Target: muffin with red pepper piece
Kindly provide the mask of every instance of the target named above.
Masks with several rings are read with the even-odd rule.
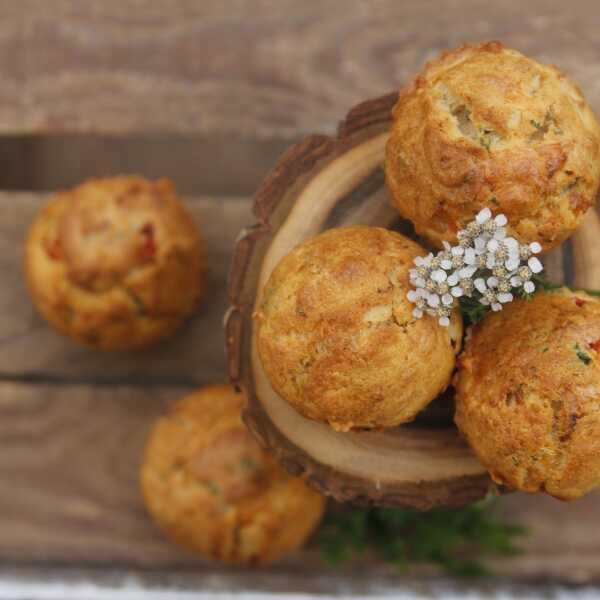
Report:
[[[33,300],[44,317],[61,332],[86,345],[105,350],[131,349],[151,345],[171,334],[196,309],[204,287],[205,256],[200,236],[190,216],[176,195],[173,184],[167,180],[149,181],[139,176],[120,176],[112,178],[90,180],[73,189],[57,193],[39,213],[30,229],[26,245],[25,262],[26,277]]]
[[[579,498],[600,484],[600,300],[584,293],[562,289],[554,292],[540,292],[530,300],[516,300],[474,327],[460,359],[456,385],[456,423],[483,464],[497,483],[526,492],[545,492],[564,501]]]
[[[173,541],[206,557],[234,564],[260,565],[273,562],[300,547],[307,539],[319,522],[324,510],[325,498],[308,487],[302,479],[288,475],[266,451],[262,450],[243,425],[241,418],[243,397],[227,385],[215,385],[202,388],[176,403],[167,414],[156,423],[150,435],[141,472],[141,487],[148,510],[164,533]]]

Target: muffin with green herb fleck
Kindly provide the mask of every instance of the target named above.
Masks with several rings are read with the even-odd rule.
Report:
[[[139,176],[122,176],[111,178],[90,180],[71,190],[58,192],[39,213],[30,229],[26,245],[25,272],[31,295],[42,315],[61,332],[86,345],[105,350],[133,349],[153,344],[171,334],[195,311],[204,288],[205,259],[202,241],[191,217],[176,194],[173,184],[167,180],[149,181]]]
[[[458,231],[485,207],[509,217],[509,233],[524,243],[539,242],[545,251],[556,247],[573,233],[595,201],[600,181],[600,125],[577,85],[555,67],[542,64],[496,42],[463,45],[432,60],[400,95],[393,112],[394,121],[386,153],[386,176],[395,206],[403,216],[413,222],[417,231],[440,248],[443,241],[454,242]]]
[[[149,511],[160,528],[171,540],[206,557],[234,564],[260,565],[273,562],[300,547],[308,538],[321,519],[325,503],[324,497],[308,487],[302,479],[288,475],[266,451],[262,450],[243,425],[240,414],[245,400],[228,385],[215,385],[202,388],[173,405],[170,411],[156,423],[149,438],[141,471],[141,488]]]
[[[261,362],[274,390],[303,416],[326,423],[338,431],[394,427],[411,419],[450,385],[462,339],[462,319],[459,309],[438,305],[436,316],[427,315],[419,319],[409,298],[411,290],[410,275],[415,258],[427,253],[419,244],[398,233],[375,227],[354,226],[328,230],[296,247],[279,262],[265,286],[262,303],[254,318],[258,326],[257,343]],[[442,281],[443,289],[435,288],[442,294],[448,293],[448,285]],[[448,326],[439,326],[440,317]]]
[[[473,328],[460,358],[456,384],[456,423],[483,464],[497,483],[526,492],[545,492],[564,501],[581,497],[600,484],[600,300],[583,292],[573,292],[564,288],[551,292],[539,292],[530,300],[518,300],[505,306],[503,311],[489,315],[483,322]]]

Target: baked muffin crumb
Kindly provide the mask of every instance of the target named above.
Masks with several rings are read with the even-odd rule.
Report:
[[[136,176],[123,176],[105,179],[93,179],[71,190],[57,193],[39,213],[30,229],[26,245],[25,272],[32,297],[43,316],[61,332],[86,345],[106,350],[138,348],[155,343],[172,333],[196,308],[204,288],[205,256],[202,242],[193,221],[176,195],[173,184],[167,180],[150,181]]]
[[[541,64],[496,42],[475,45],[467,44],[430,62],[406,89],[402,90],[394,110],[394,121],[386,152],[385,172],[394,204],[402,215],[413,222],[417,231],[440,248],[443,241],[454,242],[457,232],[484,207],[506,214],[511,225],[509,233],[524,243],[540,242],[546,251],[556,247],[571,235],[581,222],[585,212],[594,204],[600,181],[600,126],[578,87],[555,67]]]
[[[526,492],[545,492],[559,499],[568,500],[579,498],[600,484],[600,326],[600,300],[584,293],[564,289],[553,292],[539,292],[530,300],[516,300],[501,312],[490,315],[479,325],[474,327],[460,359],[456,383],[456,423],[483,464],[497,483]]]
[[[172,406],[172,410],[156,423],[149,438],[141,471],[141,486],[147,507],[154,519],[167,536],[175,542],[206,557],[234,564],[262,565],[276,561],[303,544],[321,519],[325,503],[324,497],[307,487],[302,479],[289,476],[268,453],[261,449],[241,422],[243,397],[226,384],[203,387]]]
[[[462,322],[459,310],[453,312],[451,328],[440,327],[434,318],[415,319],[407,294],[410,289],[409,274],[414,258],[426,253],[421,246],[404,236],[381,228],[356,226],[329,230],[299,246],[281,260],[266,284],[261,305],[256,314],[258,350],[263,367],[275,391],[305,417],[325,422],[338,431],[392,427],[410,420],[450,384],[462,333]]]

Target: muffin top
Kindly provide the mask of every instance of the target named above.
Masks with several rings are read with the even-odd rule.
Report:
[[[268,454],[262,450],[243,425],[241,418],[243,396],[234,392],[229,385],[213,385],[201,389],[173,405],[169,413],[158,421],[153,431],[148,448],[149,467],[155,476],[167,478],[178,475],[184,475],[180,482],[180,493],[185,493],[187,487],[199,485],[205,489],[207,501],[217,509],[227,510],[237,503],[251,500],[263,495],[273,483],[287,478]]]
[[[297,247],[278,264],[265,287],[261,306],[255,316],[258,327],[258,348],[262,364],[274,390],[307,418],[326,422],[338,430],[391,427],[410,420],[448,385],[454,368],[462,331],[462,321],[458,311],[453,314],[451,328],[440,327],[434,318],[415,319],[412,313],[414,306],[408,301],[409,273],[415,257],[427,253],[417,243],[397,233],[375,227],[350,227],[329,230]]]
[[[150,181],[138,176],[122,176],[112,178],[91,180],[73,189],[57,193],[36,217],[28,236],[26,258],[26,275],[33,298],[43,314],[62,331],[89,345],[109,349],[142,346],[157,340],[172,330],[195,309],[203,289],[205,262],[203,246],[194,223],[175,193],[173,184],[167,180]]]
[[[600,180],[600,127],[579,89],[555,67],[543,65],[497,42],[476,45],[465,45],[430,62],[409,86],[401,92],[394,113],[394,122],[386,154],[386,174],[395,204],[403,216],[412,220],[417,230],[439,247],[444,240],[454,242],[457,232],[484,207],[506,214],[511,226],[510,233],[525,243],[539,241],[546,251],[560,244],[575,230],[587,210],[594,202]]]
[[[244,397],[226,385],[214,385],[202,388],[173,405],[169,413],[156,423],[149,439],[141,472],[141,484],[148,508],[165,533],[176,542],[210,557],[234,563],[262,563],[269,562],[296,548],[306,539],[321,517],[324,506],[324,498],[306,486],[303,480],[287,475],[268,453],[261,449],[240,420]]]
[[[527,492],[543,491],[560,499],[573,499],[582,496],[600,483],[600,330],[600,300],[583,293],[563,289],[555,292],[540,292],[531,300],[518,300],[504,307],[503,311],[491,315],[473,329],[460,359],[456,383],[456,423],[496,482]]]
[[[56,200],[68,202],[52,225],[45,240],[50,258],[63,261],[67,276],[74,284],[94,292],[103,292],[125,280],[130,273],[159,261],[172,250],[173,244],[178,238],[190,242],[195,241],[197,234],[193,222],[175,195],[173,184],[167,180],[149,181],[135,175],[105,179],[91,180],[70,191],[57,193]]]

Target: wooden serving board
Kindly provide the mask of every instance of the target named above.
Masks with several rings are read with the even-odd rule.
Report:
[[[427,509],[437,505],[458,506],[480,499],[496,491],[496,486],[459,434],[453,423],[451,388],[413,423],[379,432],[336,432],[326,425],[304,418],[273,390],[263,369],[256,347],[257,332],[253,315],[260,307],[264,288],[270,275],[280,260],[296,246],[327,229],[357,224],[389,228],[416,238],[410,222],[402,220],[392,206],[382,167],[397,92],[356,105],[340,124],[337,137],[311,136],[298,143],[282,156],[256,193],[253,207],[258,222],[246,230],[236,244],[230,277],[230,298],[232,305],[226,324],[231,379],[242,388],[248,399],[245,420],[262,444],[273,451],[292,474],[304,473],[313,486],[340,501],[353,501]],[[597,213],[592,212],[576,238],[545,258],[549,276],[555,281],[589,286],[600,273],[600,264],[591,238],[600,236]],[[442,413],[446,409],[446,418],[431,420],[430,412]]]

